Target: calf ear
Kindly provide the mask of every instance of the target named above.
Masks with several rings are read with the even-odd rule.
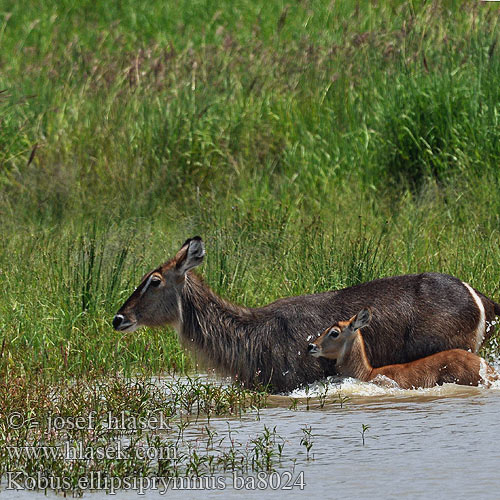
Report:
[[[353,330],[357,330],[366,326],[370,323],[372,315],[370,310],[368,309],[362,309],[355,317],[353,320],[352,324],[352,328]]]
[[[176,264],[175,265],[176,269],[180,274],[184,274],[190,269],[195,267],[201,264],[205,255],[205,250],[203,240],[198,236],[188,239],[183,245],[175,257]]]

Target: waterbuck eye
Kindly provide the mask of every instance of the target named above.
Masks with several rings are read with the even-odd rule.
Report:
[[[155,276],[151,278],[150,282],[150,286],[152,287],[156,287],[161,283],[161,279],[158,277]]]

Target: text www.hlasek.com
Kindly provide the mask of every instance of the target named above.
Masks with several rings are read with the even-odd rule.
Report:
[[[19,460],[23,458],[32,459],[40,459],[89,460],[126,460],[131,458],[135,458],[141,460],[162,460],[177,461],[177,450],[172,446],[155,447],[145,446],[137,446],[124,448],[120,440],[106,445],[96,446],[85,446],[80,441],[73,446],[68,442],[58,446],[9,446],[5,447],[9,457],[12,460]]]
[[[229,478],[222,476],[176,477],[150,476],[130,477],[109,476],[97,471],[78,479],[78,490],[104,490],[111,494],[115,494],[120,490],[134,490],[140,495],[152,490],[163,494],[169,490],[221,490],[231,487],[237,490],[263,490],[267,489],[280,490],[304,489],[306,485],[303,472],[299,472],[296,476],[287,471],[282,473],[274,472],[270,473],[260,472],[255,476],[241,476],[235,473]],[[20,471],[14,472],[8,471],[6,475],[6,490],[41,490],[45,489],[66,490],[74,487],[73,481],[68,477],[45,476],[40,472],[32,476]]]

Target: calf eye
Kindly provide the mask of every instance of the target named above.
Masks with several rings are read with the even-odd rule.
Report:
[[[337,327],[333,327],[329,332],[328,336],[332,338],[337,338],[339,336],[340,332],[340,331]]]

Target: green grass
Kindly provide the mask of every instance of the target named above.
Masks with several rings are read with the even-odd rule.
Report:
[[[225,297],[254,307],[284,296],[343,287],[382,276],[431,270],[457,275],[491,297],[500,301],[498,266],[500,258],[500,60],[496,4],[462,2],[294,2],[131,2],[65,2],[4,1],[0,7],[0,221],[0,371],[7,376],[41,373],[53,379],[84,374],[181,372],[196,369],[196,361],[180,349],[173,331],[148,329],[125,335],[112,331],[111,317],[145,272],[172,255],[186,238],[199,233],[206,241],[207,259],[201,270],[209,284]]]

